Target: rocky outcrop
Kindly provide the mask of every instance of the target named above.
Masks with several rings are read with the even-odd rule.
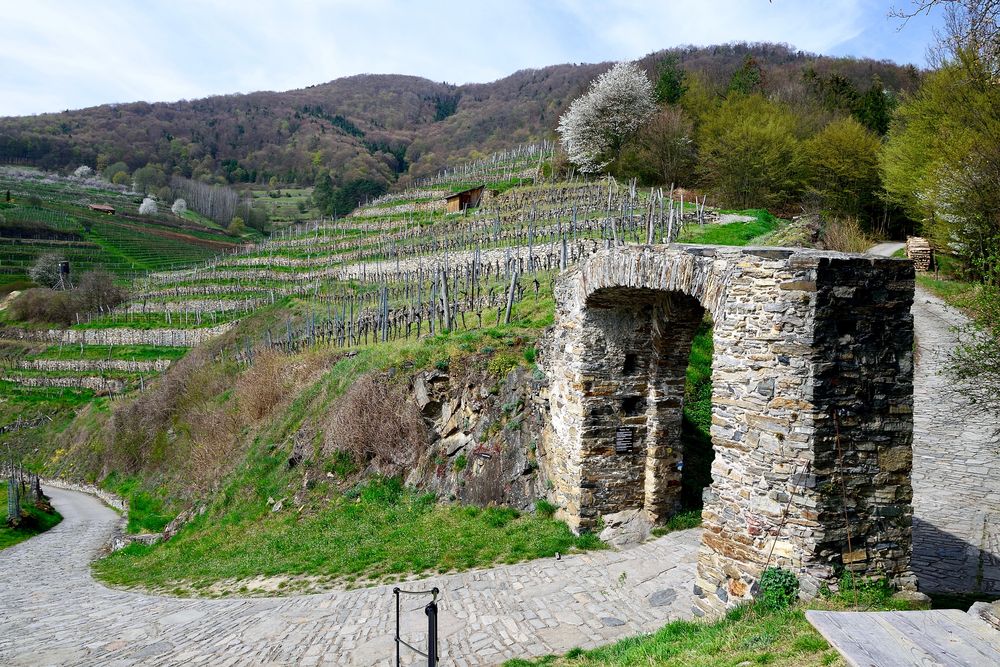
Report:
[[[533,508],[535,501],[545,496],[546,484],[540,469],[540,436],[546,420],[545,380],[520,364],[496,378],[486,369],[472,364],[456,374],[435,370],[418,373],[413,380],[413,394],[431,431],[431,444],[406,479],[408,484],[433,492],[441,499],[482,506],[503,505],[525,510]]]

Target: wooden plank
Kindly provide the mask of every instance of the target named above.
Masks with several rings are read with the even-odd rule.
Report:
[[[978,667],[982,665],[1000,665],[1000,632],[995,631],[984,622],[957,610],[944,610],[893,612],[828,612],[811,610],[806,612],[807,619],[841,654],[849,664],[858,667],[918,667],[931,666]]]

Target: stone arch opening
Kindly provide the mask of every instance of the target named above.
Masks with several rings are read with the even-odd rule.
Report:
[[[592,339],[584,355],[588,378],[584,383],[582,455],[589,483],[587,504],[581,508],[581,528],[596,527],[602,516],[624,509],[643,509],[652,523],[664,521],[682,508],[685,475],[682,439],[686,375],[693,338],[704,320],[705,310],[696,298],[679,292],[627,287],[600,289],[587,296],[584,323]]]
[[[909,564],[912,532],[911,444],[912,438],[912,265],[896,260],[781,248],[731,248],[675,245],[606,248],[561,275],[555,282],[556,316],[542,360],[549,378],[549,423],[543,442],[543,466],[562,516],[577,531],[596,529],[602,517],[625,510],[642,509],[655,520],[665,519],[680,506],[684,375],[694,334],[706,310],[713,319],[711,438],[714,456],[711,485],[705,494],[702,540],[695,585],[700,612],[716,612],[749,597],[766,566],[786,567],[798,574],[801,593],[808,598],[846,569],[865,576],[884,576],[905,587],[914,586]]]

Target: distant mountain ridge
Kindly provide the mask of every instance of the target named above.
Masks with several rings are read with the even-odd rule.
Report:
[[[554,65],[540,69],[520,71],[491,83],[452,85],[406,75],[355,75],[297,90],[216,96],[189,101],[103,105],[80,110],[0,119],[0,163],[28,164],[52,170],[70,170],[82,164],[99,168],[122,161],[133,171],[150,163],[160,166],[166,174],[249,183],[266,183],[273,177],[280,183],[310,184],[328,170],[337,182],[364,179],[390,184],[404,174],[421,177],[457,161],[520,143],[552,136],[560,114],[610,63]],[[769,93],[782,98],[800,93],[806,66],[821,74],[837,72],[863,90],[874,74],[895,92],[913,90],[920,78],[918,69],[885,61],[820,56],[773,44],[730,44],[710,47],[683,47],[650,54],[638,62],[653,75],[661,58],[672,53],[688,73],[697,73],[721,94],[732,73],[749,54],[766,70]]]

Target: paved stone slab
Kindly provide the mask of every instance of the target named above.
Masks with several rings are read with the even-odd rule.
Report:
[[[189,665],[265,664],[280,665],[387,665],[393,653],[394,611],[390,586],[293,597],[213,600],[166,598],[107,588],[90,577],[89,563],[116,525],[117,515],[93,497],[74,491],[46,488],[65,520],[49,532],[0,552],[0,627],[0,665]],[[441,649],[446,664],[493,665],[512,657],[560,652],[576,646],[593,646],[638,633],[653,631],[671,620],[689,617],[693,600],[692,585],[699,533],[693,530],[669,535],[624,552],[599,552],[437,577],[420,582],[422,587],[441,588]],[[404,633],[414,643],[426,640],[422,600],[407,600]],[[650,588],[675,594],[671,603],[652,608],[647,600]],[[631,564],[643,577],[622,577],[609,566]]]
[[[932,610],[928,611],[864,612],[842,612],[808,611],[805,617],[844,657],[849,665],[860,667],[874,665],[900,667],[924,667],[928,665],[939,665],[951,667],[977,667],[1000,664],[1000,633],[983,621],[958,610]]]
[[[948,356],[960,341],[959,331],[967,324],[967,318],[960,312],[924,290],[917,288],[912,309],[915,335],[913,484],[914,528],[912,567],[917,576],[920,590],[927,592],[978,592],[1000,594],[1000,445],[991,435],[1000,421],[1000,415],[969,405],[947,374]],[[886,256],[905,246],[901,243],[887,243],[875,247],[869,252]]]

